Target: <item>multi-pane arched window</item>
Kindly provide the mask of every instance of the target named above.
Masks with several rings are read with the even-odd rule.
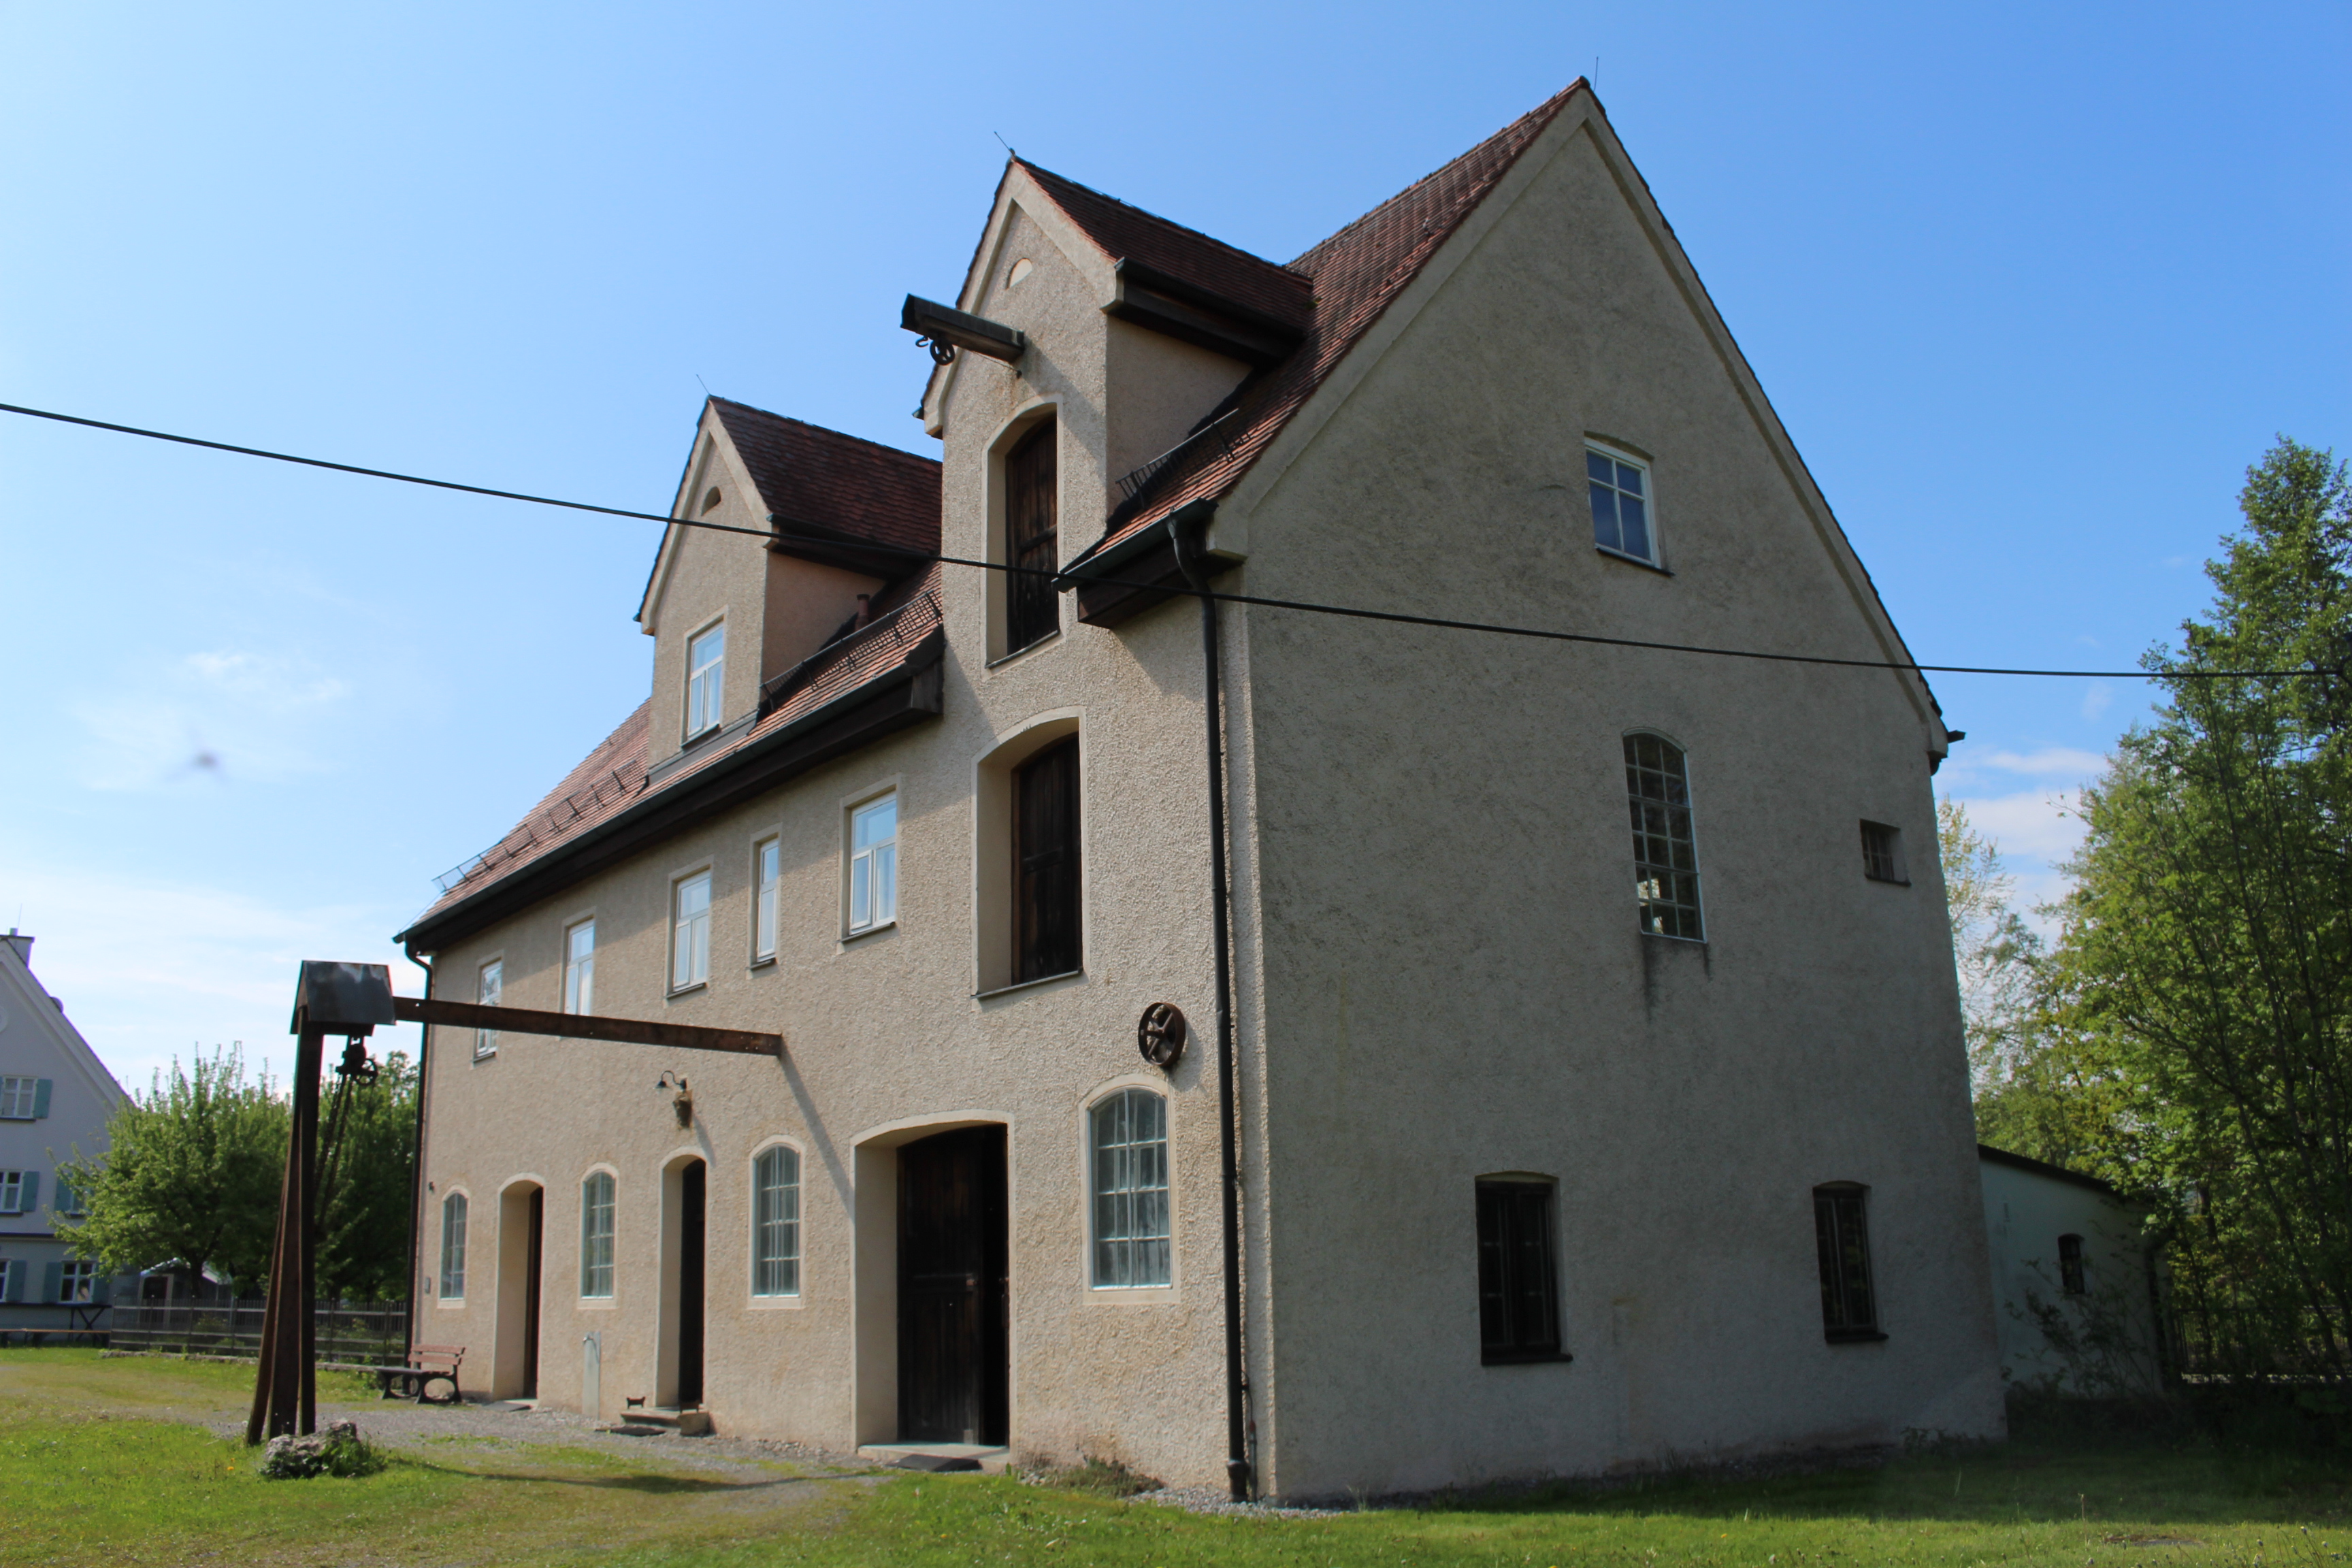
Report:
[[[439,1295],[443,1300],[462,1300],[466,1293],[467,1234],[468,1203],[466,1194],[453,1192],[444,1199],[442,1218]]]
[[[591,1298],[609,1298],[614,1295],[614,1247],[615,1185],[613,1175],[600,1171],[585,1178],[582,1191],[581,1296]]]
[[[794,1296],[800,1292],[800,1160],[796,1150],[778,1145],[761,1152],[753,1165],[752,1287],[754,1296]]]
[[[1097,1102],[1089,1113],[1094,1230],[1092,1284],[1098,1289],[1167,1285],[1171,1280],[1171,1241],[1165,1100],[1159,1095],[1144,1089],[1128,1089]]]
[[[1632,826],[1640,928],[1643,932],[1702,941],[1703,937],[1699,880],[1685,753],[1676,746],[1656,734],[1636,733],[1624,736],[1623,751]]]

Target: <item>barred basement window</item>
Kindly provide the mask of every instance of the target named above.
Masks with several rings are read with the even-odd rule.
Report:
[[[1168,1285],[1171,1281],[1171,1237],[1165,1101],[1160,1096],[1142,1089],[1127,1089],[1095,1105],[1089,1115],[1094,1215],[1094,1263],[1091,1281],[1096,1288],[1128,1288]]]
[[[1865,877],[1871,879],[1906,885],[1909,880],[1902,851],[1899,829],[1890,826],[1864,820],[1859,825]]]
[[[1813,1193],[1825,1337],[1832,1342],[1880,1340],[1887,1337],[1879,1331],[1873,1288],[1865,1215],[1866,1189],[1855,1184],[1841,1183],[1817,1186]]]
[[[604,1172],[591,1174],[583,1184],[581,1295],[585,1298],[612,1298],[614,1293],[614,1247],[615,1186],[613,1175]]]
[[[753,1295],[765,1297],[797,1296],[800,1292],[800,1162],[797,1151],[780,1145],[763,1152],[754,1163],[753,1262]]]
[[[1553,1241],[1553,1184],[1545,1181],[1481,1180],[1475,1184],[1482,1362],[1486,1364],[1565,1360],[1559,1332]]]
[[[2059,1260],[2063,1293],[2069,1295],[2084,1295],[2087,1289],[2084,1240],[2081,1235],[2068,1234],[2058,1237]]]
[[[1704,940],[1699,880],[1685,752],[1655,733],[1636,733],[1624,736],[1623,750],[1633,832],[1640,928],[1643,932],[1695,940]]]
[[[468,1203],[465,1194],[450,1194],[443,1202],[439,1293],[442,1300],[462,1300],[466,1294],[467,1233]]]

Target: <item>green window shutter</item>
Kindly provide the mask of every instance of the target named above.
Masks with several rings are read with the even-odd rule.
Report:
[[[20,1213],[28,1215],[37,1212],[40,1173],[37,1171],[27,1170],[21,1173],[21,1184]]]
[[[53,1260],[45,1265],[42,1286],[39,1300],[44,1302],[54,1302],[58,1300],[62,1279],[62,1261]]]
[[[110,1305],[113,1280],[110,1276],[101,1275],[93,1280],[91,1300],[94,1305]]]
[[[33,1114],[36,1121],[48,1116],[53,1080],[47,1079],[37,1079]]]
[[[77,1203],[73,1188],[60,1176],[56,1184],[51,1201],[53,1214],[59,1215],[69,1215],[77,1211]]]
[[[23,1300],[26,1275],[28,1271],[27,1260],[17,1259],[9,1261],[6,1266],[5,1300],[11,1302],[19,1302]]]

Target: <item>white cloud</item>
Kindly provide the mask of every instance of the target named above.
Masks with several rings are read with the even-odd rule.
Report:
[[[2113,689],[2107,682],[2094,682],[2084,694],[2081,707],[2082,715],[2085,721],[2096,721],[2113,700]]]
[[[2053,922],[2034,913],[2035,907],[2057,901],[2070,889],[2071,882],[2059,868],[2074,854],[2083,835],[2077,790],[2054,789],[1991,795],[1952,795],[1967,811],[1972,829],[1991,840],[2000,852],[2006,871],[2014,880],[2012,906],[2045,936],[2054,934]]]
[[[364,906],[279,907],[240,893],[184,883],[151,882],[0,862],[0,907],[37,939],[31,962],[36,973],[124,1088],[144,1091],[155,1069],[240,1039],[249,1063],[257,1068],[266,1058],[281,1076],[293,1053],[287,1029],[299,962],[309,957],[389,963],[396,991],[421,993],[422,978],[384,936],[408,913]],[[413,1026],[378,1032],[372,1048],[416,1050]]]
[[[160,677],[141,678],[136,689],[73,704],[69,710],[86,732],[88,751],[82,777],[91,788],[131,792],[218,778],[269,782],[329,772],[328,761],[305,742],[305,731],[333,714],[352,693],[348,683],[299,660],[225,648],[191,653],[164,667]]]

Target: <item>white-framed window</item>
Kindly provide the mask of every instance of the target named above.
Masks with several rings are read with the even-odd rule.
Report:
[[[1171,1281],[1171,1238],[1165,1102],[1161,1096],[1144,1089],[1127,1089],[1094,1105],[1088,1116],[1094,1230],[1092,1283],[1097,1288],[1128,1288],[1168,1285]]]
[[[443,1200],[442,1215],[439,1295],[444,1300],[462,1300],[466,1294],[468,1200],[464,1194],[452,1193]]]
[[[723,623],[716,624],[688,639],[685,735],[690,738],[717,726],[720,721],[725,660],[725,628]]]
[[[37,1173],[26,1171],[0,1171],[0,1215],[14,1215],[30,1212],[37,1205]]]
[[[562,1012],[584,1015],[593,1013],[593,994],[595,942],[595,924],[593,919],[577,922],[566,930],[562,997]]]
[[[1588,487],[1597,546],[1649,564],[1658,564],[1654,500],[1648,466],[1627,454],[1587,443]]]
[[[94,1259],[65,1259],[60,1266],[57,1301],[68,1304],[86,1304],[95,1301],[100,1266]]]
[[[707,870],[679,880],[674,888],[672,991],[683,990],[707,983],[709,978],[711,916],[711,876]]]
[[[47,1116],[50,1080],[26,1076],[0,1077],[0,1120],[36,1120]]]
[[[500,1006],[502,993],[502,960],[494,960],[480,965],[478,980],[478,1004],[488,1006]],[[478,1028],[476,1032],[474,1053],[477,1060],[494,1055],[498,1047],[499,1034],[495,1029]]]
[[[765,1297],[797,1296],[800,1292],[800,1160],[797,1151],[781,1144],[762,1152],[753,1163],[754,1200],[752,1229],[753,1295]]]
[[[581,1295],[584,1298],[610,1299],[614,1295],[614,1254],[615,1183],[610,1173],[597,1172],[586,1177],[582,1188],[582,1239]]]
[[[895,922],[898,811],[894,792],[852,810],[849,873],[849,930],[853,934]]]
[[[755,873],[755,905],[753,925],[753,961],[763,962],[775,957],[781,883],[781,845],[779,837],[772,837],[759,841],[754,847]]]
[[[1631,815],[1640,929],[1645,932],[1697,941],[1705,939],[1685,754],[1678,747],[1654,733],[1633,733],[1623,737],[1623,754]]]

